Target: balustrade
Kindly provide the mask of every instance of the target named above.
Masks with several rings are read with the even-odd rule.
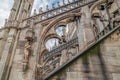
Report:
[[[53,51],[48,52],[45,58],[46,59],[50,58],[48,59],[52,58],[55,54],[58,54],[63,50],[70,47],[76,45],[74,44],[78,44],[78,37],[74,38],[73,40],[71,40],[68,42],[60,46],[55,49],[51,50]]]
[[[59,7],[55,8],[53,3],[52,5],[52,9],[50,10],[49,10],[47,5],[46,8],[47,9],[44,13],[41,7],[39,10],[39,14],[37,14],[28,18],[24,19],[23,21],[24,21],[37,17],[39,17],[39,20],[37,21],[43,21],[56,16],[62,14],[64,14],[68,12],[76,9],[81,7],[90,3],[92,3],[96,1],[99,1],[97,0],[76,0],[78,1],[70,2],[69,0],[68,4],[64,3],[63,7],[62,5],[61,7],[58,1],[58,6]],[[41,19],[41,17],[42,17],[42,18]]]

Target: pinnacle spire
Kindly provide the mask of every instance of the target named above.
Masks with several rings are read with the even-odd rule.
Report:
[[[55,6],[54,8],[54,3],[52,3],[52,7],[54,10]]]
[[[65,4],[65,0],[62,0],[63,4],[64,6]]]
[[[37,13],[35,8],[34,11],[34,15],[38,14]]]
[[[58,7],[60,7],[60,2],[57,2]]]
[[[49,11],[49,8],[48,7],[50,6],[46,5],[46,11]]]
[[[43,13],[43,8],[41,7],[40,6],[39,13]]]
[[[70,3],[70,0],[68,0],[68,3]]]

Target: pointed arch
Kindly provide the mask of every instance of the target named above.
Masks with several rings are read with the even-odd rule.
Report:
[[[45,37],[43,41],[44,41],[44,45],[45,43],[45,41],[46,43],[48,39],[49,40],[51,38],[56,38],[60,40],[60,36],[54,33],[52,34],[50,34]]]
[[[45,40],[45,36],[50,29],[51,28],[58,23],[58,22],[67,18],[78,16],[81,16],[81,13],[68,13],[70,14],[66,14],[57,18],[48,24],[46,28],[43,32],[42,35],[43,33],[42,37],[41,35],[42,41]]]
[[[45,55],[43,54],[50,52],[46,49],[45,49],[41,52],[41,56]]]

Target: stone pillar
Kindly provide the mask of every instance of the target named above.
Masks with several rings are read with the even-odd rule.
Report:
[[[116,2],[118,9],[119,7],[119,11],[120,11],[120,7],[119,3],[120,5],[120,0],[115,0],[115,4]]]
[[[66,50],[63,50],[61,53],[60,65],[62,65],[66,62],[67,58],[66,54]]]
[[[9,31],[8,29],[3,29],[1,32],[1,34],[0,39],[1,37],[0,44],[0,59],[3,51],[3,49],[5,45],[6,41]]]
[[[1,63],[0,68],[0,80],[5,80],[5,76],[9,63],[12,51],[14,43],[13,45],[13,41],[14,42],[17,31],[16,29],[10,29],[10,30],[6,43],[4,49],[3,47],[3,52],[1,58],[0,65]]]
[[[23,0],[15,0],[14,3],[13,8],[11,10],[10,17],[9,15],[9,20],[15,20],[16,17],[19,9],[20,4],[21,6],[21,1]]]
[[[104,29],[104,24],[99,20],[101,19],[96,19],[96,23],[97,27],[100,32]]]
[[[22,16],[25,5],[26,1],[22,1],[18,12],[17,18],[15,19],[20,20],[22,19],[21,15]]]
[[[83,14],[84,17],[82,18],[84,18],[82,23],[83,23],[82,27],[84,27],[84,32],[83,30],[84,34],[84,40],[86,45],[88,45],[88,43],[92,43],[90,42],[94,39],[94,35],[92,30],[91,19],[91,15],[90,10],[88,6],[86,6],[82,8],[83,12],[82,10]]]
[[[81,20],[79,17],[77,21],[78,32],[78,36],[79,46],[82,46],[84,43],[84,38],[83,33],[84,35],[83,30],[83,25],[82,27],[83,23],[82,22],[83,16],[81,16]]]
[[[12,78],[10,79],[9,80],[17,80],[15,79],[20,80],[22,80],[20,75],[22,75],[17,72],[19,70],[21,70],[17,68],[15,74],[14,72],[15,75],[12,74],[14,73],[12,73],[10,73],[16,69],[12,70],[10,70],[12,69],[8,67],[12,67],[9,65],[11,64],[13,68],[14,65],[13,65],[14,63],[14,59],[19,58],[17,57],[15,56],[13,51],[15,51],[15,48],[17,50],[14,43],[15,41],[16,36],[17,32],[17,29],[16,28],[20,26],[21,27],[25,26],[25,24],[21,23],[21,25],[18,25],[18,22],[16,25],[16,19],[19,20],[23,18],[24,17],[26,17],[27,14],[31,14],[29,13],[26,14],[23,12],[25,3],[23,2],[26,1],[26,2],[27,7],[29,7],[30,4],[32,6],[34,0],[31,1],[29,0],[28,1],[24,0],[15,0],[15,2],[13,8],[12,8],[10,16],[8,20],[11,20],[9,21],[13,23],[11,25],[7,24],[9,26],[16,27],[14,28],[10,28],[9,32],[7,29],[6,29],[2,31],[3,40],[1,42],[0,40],[0,54],[3,54],[1,55],[0,66],[0,80],[7,80],[9,79],[8,78],[8,75],[12,76],[10,75],[14,75],[13,76],[9,78]],[[11,60],[11,54],[13,58]],[[14,64],[17,65],[17,67],[20,65],[16,64]],[[4,40],[5,38],[6,40],[5,42]],[[30,74],[33,72],[28,73]],[[27,5],[28,3],[29,5]],[[26,8],[28,9],[30,8],[28,8]],[[23,17],[21,17],[22,15]],[[8,32],[8,36],[7,34]],[[20,58],[22,57],[18,57]],[[31,76],[33,75],[29,75]],[[28,77],[30,78],[32,77]],[[13,57],[14,56],[16,57]]]
[[[80,20],[77,21],[78,25],[78,36],[80,48],[82,45],[82,49],[83,48],[89,44],[87,43],[91,43],[91,40],[92,42],[94,38],[94,34],[92,30],[91,19],[91,15],[90,10],[88,6],[83,6],[85,7],[82,7],[81,13],[82,11],[82,15],[80,19]]]

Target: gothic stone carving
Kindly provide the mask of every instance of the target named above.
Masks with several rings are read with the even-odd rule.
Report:
[[[31,42],[29,41],[27,41],[25,45],[24,52],[24,59],[23,57],[24,61],[23,64],[24,62],[23,67],[24,72],[27,68],[28,66],[29,59],[31,48]]]

